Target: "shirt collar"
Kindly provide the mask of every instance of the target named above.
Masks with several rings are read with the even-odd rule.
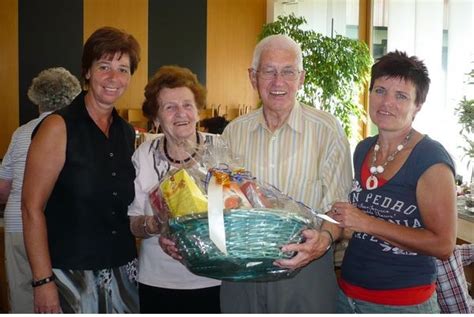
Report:
[[[53,112],[54,111],[44,111],[46,112],[42,112],[39,116],[38,118],[41,120]]]
[[[301,106],[299,102],[295,100],[295,104],[287,120],[282,127],[286,125],[293,130],[298,133],[302,133],[302,121]],[[257,119],[254,123],[250,128],[251,131],[255,131],[258,128],[268,129],[263,112],[263,106],[258,109]]]
[[[85,99],[86,98],[84,98],[87,93],[85,90],[84,92],[77,96],[76,99],[74,99],[73,103],[76,103],[76,101],[79,105],[79,111],[81,114],[82,115],[91,119],[92,120],[86,108]],[[112,121],[112,125],[115,123],[120,116],[114,105],[114,107],[112,109],[112,116],[113,120]]]

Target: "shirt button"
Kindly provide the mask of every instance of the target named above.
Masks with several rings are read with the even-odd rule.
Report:
[[[117,234],[117,232],[118,231],[114,230],[111,232],[113,235]]]
[[[109,155],[111,157],[115,156],[114,155],[114,153],[110,152]]]
[[[116,173],[114,172],[111,173],[112,176],[116,176]]]
[[[113,196],[117,196],[119,194],[117,192],[113,192],[112,194]]]

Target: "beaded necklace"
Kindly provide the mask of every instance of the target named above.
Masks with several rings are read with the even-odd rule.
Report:
[[[170,157],[167,147],[167,141],[166,137],[164,137],[163,146],[164,153],[168,161],[169,161],[175,164],[184,164],[190,161],[190,160],[196,156],[197,152],[196,148],[194,152],[187,158],[183,160],[176,160]],[[197,131],[196,134],[196,141],[199,146],[200,140],[199,134]]]
[[[371,166],[370,165],[369,171],[371,175],[367,178],[366,183],[366,188],[369,190],[377,189],[379,180],[376,175],[384,172],[385,168],[389,162],[393,161],[396,155],[407,145],[413,134],[413,129],[411,129],[407,135],[406,135],[401,144],[399,144],[394,152],[389,155],[384,163],[376,166],[375,162],[377,158],[377,154],[380,149],[378,138],[374,147]]]

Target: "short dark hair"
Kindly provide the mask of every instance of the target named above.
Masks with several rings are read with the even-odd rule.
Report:
[[[194,96],[197,108],[201,109],[205,107],[206,97],[206,90],[204,86],[200,84],[195,74],[190,70],[188,68],[172,65],[170,66],[161,66],[159,69],[149,81],[145,88],[145,101],[143,102],[142,109],[144,116],[153,121],[155,120],[160,106],[157,99],[160,92],[163,88],[173,88],[186,87],[190,89]]]
[[[113,56],[117,53],[120,53],[120,56],[124,54],[128,54],[130,58],[130,69],[132,76],[137,68],[140,58],[140,46],[139,44],[133,35],[129,34],[122,30],[112,27],[107,26],[98,29],[88,38],[84,45],[82,57],[82,71],[81,75],[86,85],[88,84],[88,79],[86,79],[86,75],[95,60],[98,60],[104,56]]]
[[[430,80],[427,68],[424,63],[415,56],[408,57],[407,53],[396,50],[379,58],[372,67],[371,74],[371,78],[369,90],[372,91],[375,80],[381,77],[398,78],[402,79],[406,81],[410,81],[415,85],[416,91],[416,96],[415,103],[420,104],[424,103],[429,90]]]

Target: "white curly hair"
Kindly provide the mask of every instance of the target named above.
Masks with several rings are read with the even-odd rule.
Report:
[[[40,113],[48,111],[54,111],[70,104],[81,91],[81,85],[78,79],[63,67],[55,67],[41,71],[32,81],[32,83],[28,90],[27,94],[30,100],[39,107]]]

